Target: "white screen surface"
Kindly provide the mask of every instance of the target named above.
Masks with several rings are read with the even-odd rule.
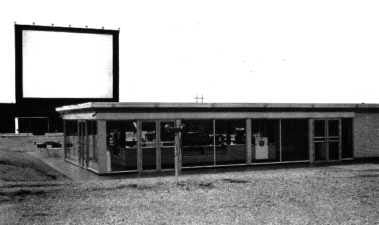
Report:
[[[22,34],[23,66],[23,98],[113,98],[113,69],[112,65],[113,55],[112,35],[100,34],[44,31],[24,30]]]

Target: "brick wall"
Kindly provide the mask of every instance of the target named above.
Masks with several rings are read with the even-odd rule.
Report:
[[[379,157],[379,113],[356,113],[355,115],[353,127],[354,131],[354,158],[362,158],[375,157]]]

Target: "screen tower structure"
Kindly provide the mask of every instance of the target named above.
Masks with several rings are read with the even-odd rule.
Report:
[[[14,122],[14,132],[39,133],[62,131],[62,122],[59,116],[55,111],[55,107],[71,104],[77,104],[87,102],[119,102],[119,30],[69,27],[15,24],[15,89],[16,103],[12,107],[12,118]]]

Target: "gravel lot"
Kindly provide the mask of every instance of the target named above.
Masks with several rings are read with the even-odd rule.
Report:
[[[229,172],[213,174],[195,174],[182,176],[177,186],[173,177],[169,176],[163,177],[119,179],[82,183],[74,183],[66,181],[32,182],[23,183],[17,182],[1,182],[0,220],[4,224],[163,224],[307,224],[379,224],[379,164],[354,164],[347,165],[282,169],[252,170],[240,172]]]

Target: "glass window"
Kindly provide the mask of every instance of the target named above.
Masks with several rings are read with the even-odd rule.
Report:
[[[325,142],[316,142],[314,143],[315,153],[315,159],[316,161],[325,160],[327,159],[327,143]]]
[[[282,161],[287,161],[308,160],[309,158],[309,150],[308,119],[281,119],[282,137]]]
[[[313,143],[315,151],[315,161],[322,160],[340,160],[340,154],[339,150],[340,146],[340,119],[325,119],[323,120],[319,119],[314,121],[314,134]]]
[[[271,161],[280,161],[279,142],[279,120],[275,119],[252,119],[252,160],[260,162]]]
[[[78,121],[76,120],[65,120],[65,144],[64,142],[65,148],[65,157],[66,159],[77,160],[78,158]]]
[[[183,149],[182,150],[182,166],[189,166],[214,165],[214,148],[213,141],[214,143],[213,126],[213,120],[183,120],[182,123],[184,127],[183,131],[182,142]]]
[[[324,137],[326,136],[325,131],[325,125],[326,121],[324,120],[315,120],[314,123],[314,137]]]
[[[111,158],[111,165],[112,171],[117,171],[136,170],[137,168],[137,121],[107,121],[107,147],[110,152]]]
[[[230,164],[246,163],[246,120],[216,120],[215,123],[216,162],[217,165]]]
[[[65,120],[65,131],[67,136],[76,136],[78,135],[77,124],[77,120]]]
[[[339,142],[329,142],[328,144],[329,160],[338,160],[339,158]]]
[[[342,158],[352,158],[353,156],[353,119],[349,118],[344,118],[346,119],[342,119]]]
[[[175,122],[173,121],[165,121],[160,123],[160,144],[159,142],[161,153],[161,168],[164,169],[170,169],[174,168],[175,164],[174,158],[175,156],[175,133],[171,131],[170,127],[171,128],[175,127]]]
[[[96,146],[97,128],[97,121],[95,121],[89,120],[91,121],[87,121],[88,143],[89,147],[89,160],[92,161],[97,162],[97,150]]]
[[[156,169],[156,129],[155,122],[146,122],[142,121],[141,141],[142,155],[142,165],[143,169]]]
[[[97,121],[92,120],[88,120],[90,121],[87,121],[88,131],[88,135],[97,135]]]
[[[338,137],[339,135],[339,120],[329,120],[328,123],[328,136],[331,137]]]

